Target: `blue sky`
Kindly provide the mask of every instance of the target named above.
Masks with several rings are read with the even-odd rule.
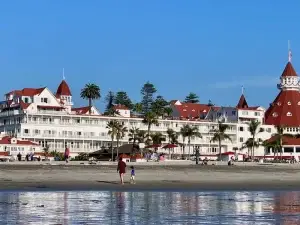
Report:
[[[104,97],[109,90],[116,91],[125,90],[135,102],[140,100],[140,89],[145,82],[149,81],[155,84],[159,94],[168,99],[183,99],[191,91],[198,94],[202,103],[207,103],[210,98],[216,105],[235,105],[241,93],[241,86],[244,85],[249,105],[262,105],[267,107],[273,100],[278,92],[276,85],[288,59],[287,43],[290,39],[293,53],[293,64],[296,70],[300,70],[300,33],[298,23],[300,19],[300,2],[296,0],[287,1],[271,0],[253,0],[249,1],[233,0],[188,0],[114,1],[52,0],[0,1],[0,71],[2,83],[1,94],[18,88],[47,86],[54,92],[62,79],[62,68],[65,68],[66,79],[70,86],[77,106],[86,103],[78,97],[81,89],[88,81],[99,84],[103,98],[95,104],[103,110]]]

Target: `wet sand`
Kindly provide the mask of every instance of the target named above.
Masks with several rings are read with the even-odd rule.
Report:
[[[251,190],[300,190],[300,165],[291,165],[287,164],[283,165],[242,165],[229,167],[225,165],[212,166],[186,165],[136,165],[136,184],[129,184],[130,170],[127,171],[125,183],[123,186],[119,184],[119,178],[115,165],[50,165],[28,164],[0,164],[0,191],[22,190],[26,191],[69,190],[111,190],[134,191],[184,191],[194,191]]]

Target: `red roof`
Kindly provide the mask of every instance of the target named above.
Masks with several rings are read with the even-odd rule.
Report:
[[[72,96],[70,89],[68,85],[65,80],[62,80],[62,81],[59,86],[56,93],[56,96],[62,96],[60,95],[68,96]]]
[[[300,146],[300,138],[289,136],[283,136],[282,139],[282,143],[283,147],[285,145]],[[275,141],[276,141],[277,137],[275,134],[274,136],[273,136],[267,140],[266,141],[267,143],[271,143]]]
[[[128,107],[124,106],[125,105],[117,104],[119,105],[115,105],[112,107],[116,110],[129,110]]]
[[[201,114],[202,114],[206,115],[210,109],[212,107],[205,104],[191,103],[181,103],[181,105],[173,105],[173,106],[178,112],[181,118],[199,118]],[[213,107],[216,108],[218,107]]]
[[[19,96],[32,96],[40,94],[45,88],[45,87],[41,88],[25,88],[21,90],[15,90],[8,93],[5,95],[12,94]]]
[[[291,63],[292,62],[288,62],[286,65],[286,66],[281,76],[281,77],[292,76],[297,76],[297,75]]]
[[[35,143],[27,140],[17,140],[17,143],[15,144],[20,145],[39,145]],[[11,140],[12,138],[8,136],[6,136],[1,139],[0,140],[0,144],[11,144]]]
[[[90,107],[88,106],[85,107],[73,108],[72,107],[71,111],[75,111],[77,115],[78,114],[85,114],[89,112]]]
[[[285,126],[296,127],[300,126],[300,95],[299,91],[293,90],[282,90],[275,99],[268,109],[265,114],[265,123],[271,125],[278,125]]]
[[[237,108],[248,108],[248,105],[244,95],[242,94],[236,107]]]

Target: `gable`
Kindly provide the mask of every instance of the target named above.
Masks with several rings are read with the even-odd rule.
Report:
[[[34,103],[37,105],[46,105],[57,106],[57,107],[61,106],[58,100],[57,99],[53,94],[48,88],[45,88],[42,92],[37,95],[34,96]],[[47,102],[42,102],[42,98],[45,99],[47,99]]]

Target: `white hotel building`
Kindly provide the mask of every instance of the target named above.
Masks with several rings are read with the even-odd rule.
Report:
[[[52,93],[47,87],[41,88],[25,88],[21,90],[15,90],[10,92],[5,95],[5,99],[0,106],[0,132],[7,134],[14,134],[19,139],[29,140],[38,143],[43,147],[49,144],[50,150],[64,151],[66,146],[70,148],[71,155],[76,155],[81,152],[92,152],[101,149],[102,146],[109,147],[111,139],[106,128],[107,122],[111,120],[119,120],[129,129],[134,126],[142,130],[147,130],[147,126],[142,123],[142,118],[131,117],[130,111],[122,106],[115,106],[120,113],[118,117],[110,117],[104,116],[93,106],[89,116],[89,107],[73,108],[72,95],[69,87],[64,79],[57,89],[56,93]],[[261,127],[265,130],[256,137],[262,140],[269,139],[275,131],[274,126],[270,125],[264,125],[264,117],[265,109],[261,107],[249,107],[245,99],[244,95],[242,95],[237,107],[219,107],[202,104],[181,103],[180,101],[172,101],[171,106],[173,110],[173,114],[172,119],[159,120],[159,125],[150,127],[152,132],[158,131],[165,133],[169,127],[178,132],[184,124],[188,124],[199,127],[202,138],[193,138],[191,142],[192,148],[199,145],[201,154],[214,154],[218,153],[218,143],[214,143],[210,141],[213,135],[210,130],[217,128],[217,123],[220,119],[229,124],[229,128],[226,132],[231,136],[232,142],[226,140],[222,142],[222,152],[227,152],[240,149],[242,145],[250,136],[247,122],[251,120],[258,120],[262,123]],[[264,151],[263,146],[256,150],[256,155],[263,155]],[[121,144],[128,143],[128,135],[121,140]],[[178,146],[174,151],[179,154],[182,154],[182,149]],[[248,148],[243,150],[237,150],[243,153],[248,152]],[[188,153],[188,146],[184,152]],[[182,142],[181,136],[178,142]]]

